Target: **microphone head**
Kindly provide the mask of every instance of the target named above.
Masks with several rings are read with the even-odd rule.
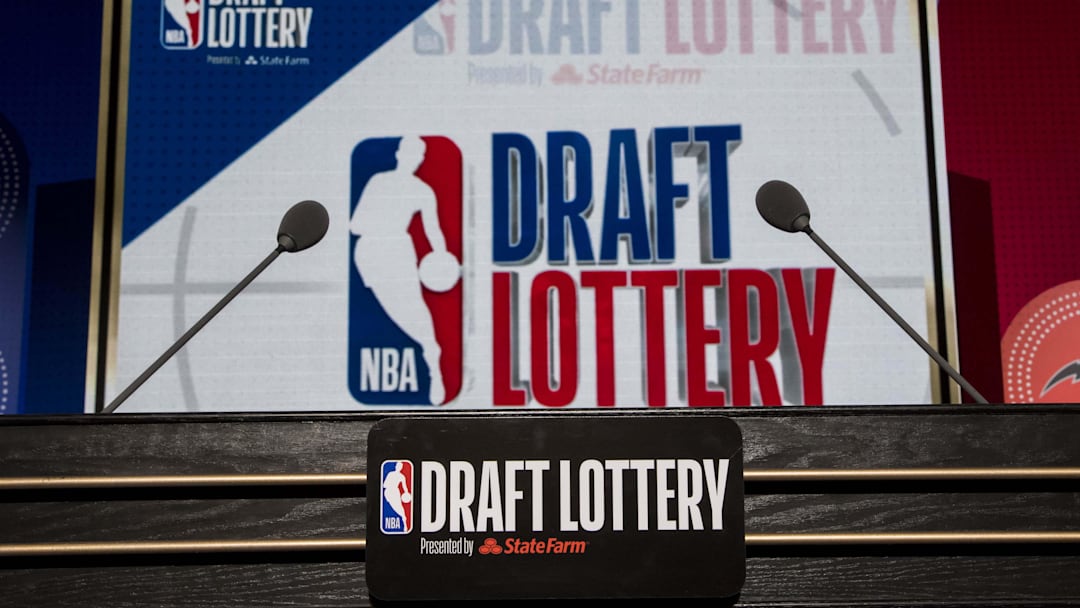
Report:
[[[768,223],[777,228],[789,232],[805,231],[809,228],[810,214],[807,203],[799,191],[787,182],[776,180],[764,183],[759,189],[756,196],[756,203],[760,214]]]
[[[284,215],[278,231],[278,244],[284,251],[297,252],[308,248],[319,242],[327,232],[329,224],[329,215],[324,206],[315,201],[307,200],[293,205]]]

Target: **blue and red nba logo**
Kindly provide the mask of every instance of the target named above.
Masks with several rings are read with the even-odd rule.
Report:
[[[381,406],[442,405],[458,396],[462,385],[462,162],[460,150],[451,140],[440,136],[365,139],[354,148],[351,160],[348,384],[352,396],[361,404]]]
[[[204,24],[204,11],[203,0],[161,0],[161,15],[160,42],[164,48],[172,50],[187,50],[199,47],[202,43]]]
[[[411,532],[413,527],[413,463],[408,460],[389,460],[382,463],[380,476],[382,496],[380,516],[380,529],[385,534],[407,534]]]

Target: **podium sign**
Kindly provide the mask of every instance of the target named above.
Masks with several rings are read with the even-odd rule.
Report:
[[[592,598],[691,598],[728,597],[738,593],[745,578],[744,521],[741,432],[732,420],[716,416],[652,415],[611,417],[539,416],[459,416],[383,419],[370,430],[368,456],[367,583],[372,596],[384,601]]]

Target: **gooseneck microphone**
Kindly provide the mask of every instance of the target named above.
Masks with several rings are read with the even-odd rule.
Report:
[[[973,397],[981,404],[988,404],[987,400],[934,349],[834,251],[810,228],[810,214],[807,203],[799,191],[790,184],[779,180],[765,182],[759,189],[756,196],[756,204],[760,214],[770,225],[787,232],[804,232],[896,323],[965,391]]]
[[[104,408],[101,413],[112,413],[214,317],[245,288],[283,252],[297,252],[308,248],[319,242],[327,232],[329,224],[329,216],[325,207],[316,201],[306,200],[293,205],[284,215],[278,229],[277,246],[274,250],[186,332],[137,378]]]

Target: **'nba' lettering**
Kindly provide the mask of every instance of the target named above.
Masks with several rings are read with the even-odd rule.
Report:
[[[394,348],[370,348],[366,347],[361,349],[360,385],[362,390],[366,391],[389,392],[395,391],[404,392],[415,392],[418,388],[418,382],[415,349],[411,348],[398,349]]]

